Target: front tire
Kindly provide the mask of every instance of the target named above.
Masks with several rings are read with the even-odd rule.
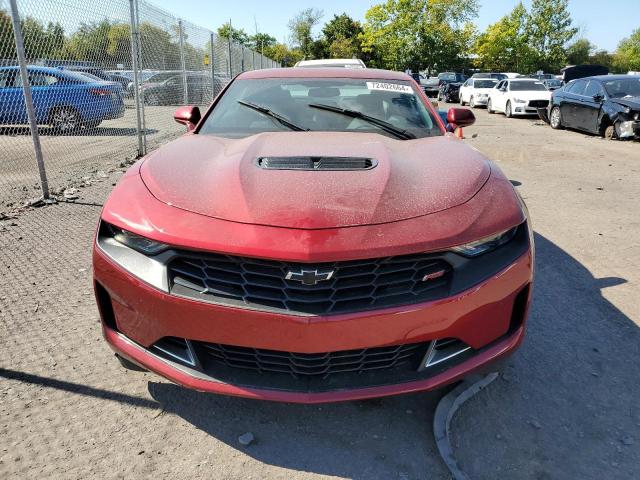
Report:
[[[470,97],[469,106],[472,108],[476,108],[476,106],[475,101],[473,96]]]
[[[562,129],[563,127],[562,122],[561,111],[559,107],[558,106],[554,106],[551,111],[549,119],[550,126],[554,129]]]
[[[491,99],[489,99],[487,105],[487,110],[489,114],[494,114],[495,112],[496,111],[492,109],[492,104]]]
[[[505,108],[505,116],[508,118],[512,118],[513,116],[512,110],[511,103],[512,102],[508,101]]]

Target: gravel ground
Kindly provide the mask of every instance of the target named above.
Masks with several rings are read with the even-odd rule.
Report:
[[[256,478],[324,478],[389,479],[448,478],[430,433],[433,410],[443,392],[423,393],[364,402],[311,406],[269,403],[215,396],[185,390],[150,374],[122,371],[101,337],[91,288],[90,243],[101,204],[122,171],[115,169],[81,187],[79,201],[24,212],[0,222],[0,478],[108,478],[167,477],[241,479]],[[528,337],[501,377],[463,407],[452,423],[455,452],[470,478],[496,479],[633,478],[640,477],[640,386],[637,373],[640,356],[640,306],[638,300],[640,244],[640,224],[636,216],[640,198],[640,144],[606,141],[574,132],[556,131],[531,119],[507,119],[480,111],[477,125],[464,130],[469,143],[497,161],[528,201],[537,234],[537,277]],[[237,438],[250,431],[256,441],[243,447]]]

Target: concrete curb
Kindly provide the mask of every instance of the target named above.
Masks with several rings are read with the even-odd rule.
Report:
[[[495,372],[479,378],[475,377],[468,378],[441,399],[436,408],[434,416],[433,429],[436,444],[441,457],[452,475],[454,480],[469,480],[469,478],[459,467],[455,458],[453,449],[449,440],[450,428],[450,422],[457,411],[464,403],[490,384],[498,377],[498,373]]]

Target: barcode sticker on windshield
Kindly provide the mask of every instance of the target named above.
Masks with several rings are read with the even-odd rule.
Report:
[[[380,82],[366,82],[367,88],[370,90],[375,90],[390,91],[394,92],[403,93],[414,94],[414,90],[410,86],[406,85],[392,83]]]

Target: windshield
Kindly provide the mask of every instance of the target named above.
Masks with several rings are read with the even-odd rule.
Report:
[[[607,81],[603,82],[608,95],[614,98],[633,97],[640,97],[640,78],[626,78],[624,79]]]
[[[408,81],[383,81],[368,79],[327,78],[275,78],[235,80],[215,106],[198,133],[240,138],[264,132],[291,131],[293,125],[301,130],[380,133],[394,138],[416,138],[443,135],[441,128],[421,99]],[[407,133],[403,135],[393,134],[393,129]]]
[[[488,80],[475,80],[474,83],[474,88],[492,88],[497,84],[497,80],[490,80],[486,79]]]
[[[517,82],[511,82],[510,87],[510,91],[546,91],[547,89],[542,82],[524,81],[519,81]]]
[[[442,73],[438,75],[438,77],[439,79],[447,81],[454,81],[457,79],[457,75],[454,73]]]

